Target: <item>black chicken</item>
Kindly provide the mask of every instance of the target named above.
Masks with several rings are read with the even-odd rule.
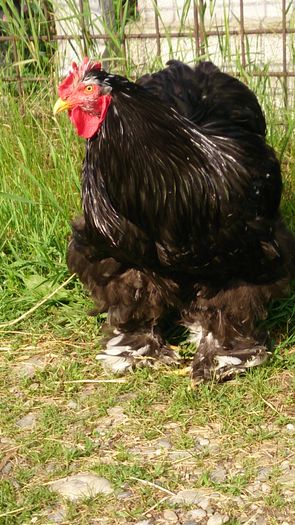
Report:
[[[265,120],[255,95],[241,82],[222,72],[211,63],[202,63],[193,69],[174,60],[162,72],[142,77],[137,84],[102,70],[100,64],[84,60],[79,68],[74,64],[68,77],[61,83],[55,113],[66,109],[79,134],[87,139],[82,179],[83,216],[73,221],[73,234],[69,245],[68,264],[90,291],[99,312],[108,311],[108,332],[105,351],[97,357],[114,372],[122,372],[139,364],[151,364],[158,360],[168,363],[179,360],[177,354],[163,339],[162,323],[170,314],[190,330],[190,339],[198,345],[192,368],[193,383],[214,378],[222,380],[264,362],[267,356],[266,337],[257,327],[257,321],[266,318],[269,300],[288,294],[290,280],[294,272],[295,239],[285,226],[279,213],[282,182],[279,164],[272,148],[265,143]]]

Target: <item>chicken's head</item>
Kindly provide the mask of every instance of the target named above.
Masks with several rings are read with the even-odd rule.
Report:
[[[101,85],[97,78],[96,73],[101,70],[101,63],[91,62],[86,56],[79,67],[73,61],[71,69],[68,75],[61,83],[58,88],[59,98],[56,103],[53,111],[55,115],[61,111],[68,110],[69,117],[75,126],[79,135],[87,139],[91,138],[97,133],[103,122],[106,116],[107,110],[111,101],[110,87]]]

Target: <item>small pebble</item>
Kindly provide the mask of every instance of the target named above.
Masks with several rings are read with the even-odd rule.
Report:
[[[113,492],[110,482],[106,479],[91,473],[84,472],[60,479],[50,484],[49,486],[53,491],[57,492],[62,496],[72,501],[76,501],[81,498],[89,497],[93,497],[100,493],[109,494]]]
[[[211,480],[215,483],[221,483],[225,482],[227,476],[227,472],[226,471],[223,467],[218,467],[212,471],[210,475]]]
[[[171,461],[174,461],[183,459],[183,460],[187,459],[191,459],[192,455],[191,452],[184,450],[171,450],[170,454],[169,455]]]
[[[295,425],[291,423],[290,423],[286,425],[286,429],[291,433],[294,433],[295,431]]]
[[[112,419],[112,424],[120,424],[124,423],[129,419],[127,415],[124,413],[124,409],[120,406],[116,406],[109,408],[107,411],[108,416]]]
[[[171,449],[172,446],[170,441],[166,439],[161,439],[157,442],[157,446],[160,448],[169,449]]]
[[[244,501],[242,497],[240,496],[232,496],[231,499],[231,501],[235,502],[236,504],[240,506],[244,505]]]
[[[66,406],[69,408],[74,410],[77,409],[78,405],[78,403],[77,402],[73,400],[69,400],[69,401]]]
[[[260,516],[258,517],[257,517],[253,523],[253,525],[267,525],[267,520],[264,516]]]
[[[256,478],[257,481],[265,481],[268,479],[269,479],[271,473],[271,469],[267,467],[263,467],[259,468]]]
[[[59,465],[57,464],[53,461],[50,461],[45,464],[44,465],[44,471],[47,473],[51,473],[55,472],[58,468]]]
[[[200,435],[198,438],[197,436],[197,443],[202,447],[208,446],[210,442],[209,439],[201,437]]]
[[[33,383],[32,383],[29,388],[31,392],[32,391],[34,392],[37,391],[40,387],[39,383],[35,383],[37,382]]]
[[[1,476],[5,476],[9,474],[13,468],[13,463],[11,461],[7,461],[2,467],[0,470]]]
[[[117,499],[124,500],[129,499],[133,497],[133,494],[131,492],[125,491],[126,492],[122,492],[117,495]]]
[[[242,513],[239,517],[241,525],[242,525],[246,522],[248,521],[249,524],[249,518],[247,514]]]
[[[19,419],[16,423],[16,425],[20,428],[30,430],[34,428],[35,428],[37,421],[37,417],[36,415],[32,413],[28,413],[28,414]]]
[[[205,510],[201,509],[194,509],[190,511],[189,511],[187,515],[188,518],[191,519],[195,520],[197,521],[202,519],[207,516]]]
[[[205,511],[210,507],[210,499],[207,497],[205,497],[201,499],[198,503],[198,507],[199,507]]]
[[[261,494],[261,483],[259,482],[253,482],[255,483],[250,483],[247,487],[248,492],[250,492],[253,496],[256,495]]]
[[[14,478],[10,478],[10,480],[9,481],[12,486],[18,491],[19,491],[20,487],[20,483]]]
[[[207,525],[222,525],[228,522],[229,521],[229,517],[228,516],[224,516],[218,513],[216,513],[210,517],[207,522]]]
[[[271,488],[268,484],[264,483],[262,483],[261,486],[261,491],[265,494],[269,494],[271,492]]]
[[[184,525],[194,525],[200,523],[207,515],[205,511],[201,509],[194,509],[190,511],[189,511],[187,515],[188,521],[186,521],[185,520]]]
[[[14,370],[16,375],[20,378],[30,378],[34,377],[34,376],[38,370],[41,370],[45,368],[46,364],[46,358],[42,356],[37,356],[28,359],[17,364]]]
[[[66,509],[62,507],[57,507],[59,508],[52,509],[47,515],[47,519],[51,520],[50,521],[50,523],[59,523],[63,522],[66,516]]]
[[[91,396],[93,394],[94,390],[94,386],[89,386],[91,385],[87,386],[80,392],[80,396],[79,396],[81,400],[87,399],[87,397]]]
[[[178,524],[179,522],[177,514],[172,510],[166,509],[168,510],[164,510],[163,515],[164,520],[168,523],[171,524]]]
[[[171,498],[171,503],[182,504],[198,504],[200,500],[204,498],[203,494],[198,490],[192,489],[191,490],[187,489],[188,490],[183,490],[179,491],[176,495]]]
[[[291,467],[290,468],[290,464],[289,461],[286,460],[282,462],[280,466],[281,470],[284,471],[289,471]]]
[[[295,468],[291,468],[290,470],[284,472],[278,479],[279,483],[284,484],[282,485],[287,485],[289,488],[294,486],[295,484]]]

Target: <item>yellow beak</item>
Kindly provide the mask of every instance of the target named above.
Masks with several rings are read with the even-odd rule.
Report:
[[[69,109],[71,108],[71,106],[69,102],[61,99],[59,97],[55,104],[53,110],[53,115],[55,116],[56,114]]]

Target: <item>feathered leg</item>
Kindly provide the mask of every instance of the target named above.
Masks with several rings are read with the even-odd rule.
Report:
[[[288,295],[290,291],[290,281],[295,275],[295,238],[279,217],[275,224],[273,245],[277,246],[280,253],[281,266],[278,271],[278,277],[268,284],[254,284],[236,280],[224,284],[222,288],[215,289],[211,286],[200,286],[196,296],[184,314],[184,324],[190,329],[191,337],[196,343],[198,347],[192,366],[192,378],[194,383],[215,378],[220,381],[228,379],[252,367],[257,366],[264,362],[268,357],[267,344],[267,334],[257,327],[258,322],[267,317],[267,307],[271,300],[278,299]],[[267,252],[269,246],[263,245],[270,260],[273,256],[273,251]]]
[[[151,277],[135,269],[129,269],[112,258],[98,260],[96,249],[88,242],[84,229],[84,222],[82,217],[73,222],[73,235],[69,244],[67,261],[70,270],[77,273],[81,281],[87,288],[97,308],[97,312],[107,312],[107,322],[104,328],[105,335],[104,340],[105,350],[97,357],[107,368],[116,373],[123,373],[138,365],[152,365],[158,362],[171,363],[178,360],[177,354],[163,341],[158,324],[160,319],[169,309],[169,297],[173,295],[167,279],[162,291],[161,286],[156,285]]]
[[[106,329],[106,346],[104,352],[96,356],[107,368],[116,373],[122,373],[137,366],[154,366],[158,363],[170,364],[178,360],[178,356],[169,345],[164,342],[159,325],[160,318],[167,313],[168,307],[160,291],[148,275],[134,269],[129,269],[109,283],[106,290],[109,305]]]
[[[215,290],[204,287],[200,288],[195,299],[184,313],[183,323],[190,329],[190,339],[197,344],[198,349],[195,355],[192,367],[192,379],[194,384],[207,380],[215,379],[221,381],[231,378],[249,368],[262,364],[268,358],[267,341],[267,335],[256,328],[257,321],[267,318],[267,305],[271,298],[285,295],[288,288],[288,279],[283,279],[271,285],[258,285],[243,283],[231,283],[221,290]]]

